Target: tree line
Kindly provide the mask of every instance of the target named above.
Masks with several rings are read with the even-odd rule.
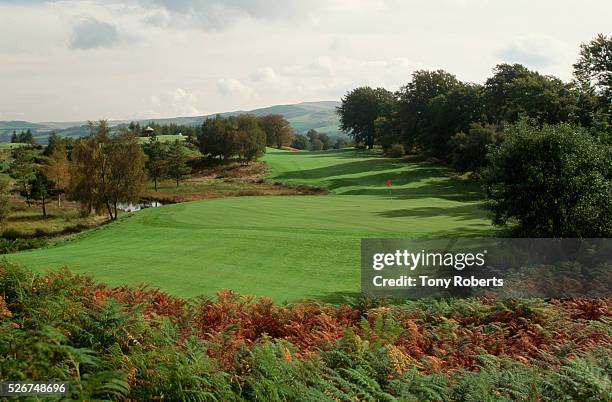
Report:
[[[14,130],[11,136],[11,143],[23,143],[33,145],[37,144],[33,136],[31,129],[26,130],[18,133]]]
[[[8,170],[19,192],[25,199],[27,205],[32,206],[36,201],[41,207],[43,216],[47,217],[47,205],[52,198],[56,198],[60,208],[63,196],[80,204],[84,215],[94,212],[106,212],[111,220],[117,219],[119,204],[124,203],[138,202],[149,176],[153,179],[157,190],[157,180],[161,178],[172,178],[178,184],[190,171],[187,162],[188,158],[183,145],[180,140],[162,145],[154,135],[147,144],[141,146],[137,137],[127,129],[113,134],[106,121],[100,121],[96,123],[89,123],[90,135],[79,139],[62,138],[54,134],[50,136],[48,145],[42,153],[36,152],[36,148],[25,146],[12,149],[12,161]],[[6,218],[9,206],[8,197],[10,190],[8,183],[3,181],[0,185],[0,217]]]
[[[289,122],[282,115],[276,114],[258,116],[246,114],[235,116],[223,116],[219,115],[205,120],[197,137],[197,144],[201,153],[210,156],[213,160],[222,161],[236,157],[244,161],[256,159],[262,155],[267,147],[283,148],[289,146],[296,149],[317,151],[334,148],[338,149],[350,146],[350,142],[342,137],[332,144],[332,139],[325,133],[320,133],[313,129],[309,130],[305,135],[295,133]]]
[[[509,228],[520,236],[585,237],[612,237],[612,38],[601,34],[581,46],[579,59],[573,66],[575,79],[567,84],[554,76],[544,75],[519,64],[499,64],[493,70],[493,75],[482,84],[465,83],[443,70],[414,72],[411,81],[394,93],[383,88],[359,87],[346,94],[337,110],[341,126],[357,143],[369,148],[380,146],[388,155],[401,156],[405,153],[429,155],[450,164],[460,172],[475,172],[481,179],[487,195],[487,206],[492,211],[494,224]]]
[[[147,179],[151,179],[156,192],[161,179],[172,179],[178,185],[191,172],[185,147],[197,147],[203,156],[221,162],[236,159],[246,162],[259,158],[265,151],[266,146],[283,147],[291,144],[295,135],[288,121],[280,115],[255,116],[245,114],[228,117],[217,116],[205,120],[202,126],[191,131],[183,129],[188,126],[171,125],[167,126],[153,124],[147,134],[150,138],[142,146],[138,140],[144,129],[135,122],[126,128],[113,131],[106,121],[89,122],[90,135],[79,139],[64,138],[53,132],[49,137],[47,146],[42,153],[32,146],[23,146],[12,150],[12,161],[8,170],[19,192],[25,199],[27,205],[40,204],[44,218],[47,214],[47,204],[55,197],[59,208],[63,197],[79,203],[84,214],[105,212],[111,220],[117,219],[119,204],[137,202],[143,192]],[[2,182],[0,186],[0,218],[7,215],[9,184]],[[179,139],[169,142],[161,142],[157,133],[177,134],[185,132],[191,135],[183,141]],[[329,137],[312,131],[309,135],[310,140],[329,143]]]
[[[521,118],[529,118],[540,125],[547,124],[570,123],[590,128],[598,136],[604,136],[609,143],[609,128],[612,123],[610,111],[612,82],[609,58],[611,38],[600,35],[590,43],[582,46],[580,59],[574,66],[574,82],[566,83],[555,77],[541,74],[518,64],[500,64],[493,69],[493,74],[483,85],[459,81],[453,74],[442,70],[430,71],[422,70],[414,72],[410,82],[395,92],[380,88],[360,87],[346,94],[338,111],[341,128],[358,142],[370,148],[378,144],[386,150],[394,144],[401,144],[407,152],[418,152],[428,154],[450,162],[454,153],[460,153],[467,143],[482,141],[482,132],[500,132],[503,125],[515,123]],[[497,141],[496,135],[491,135],[491,141]],[[607,49],[608,55],[601,52]]]
[[[349,147],[354,145],[348,138],[341,137],[336,139],[335,143],[332,143],[330,136],[324,133],[320,133],[314,129],[310,129],[305,135],[299,134],[295,135],[291,143],[291,147],[297,149],[304,150],[318,151],[332,149],[340,149]]]

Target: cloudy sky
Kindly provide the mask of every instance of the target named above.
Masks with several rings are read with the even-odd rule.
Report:
[[[67,121],[105,118],[122,119],[197,115],[305,101],[337,100],[348,90],[360,85],[382,86],[394,90],[406,83],[415,69],[444,69],[467,81],[483,82],[498,62],[519,62],[547,74],[554,74],[565,80],[571,79],[571,64],[576,60],[579,44],[589,40],[598,32],[611,34],[612,2],[608,0],[426,0],[47,0],[0,0],[0,120]]]

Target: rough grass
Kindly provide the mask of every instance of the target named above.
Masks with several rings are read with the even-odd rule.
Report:
[[[94,227],[103,221],[104,217],[91,216],[89,217],[82,217],[79,212],[78,208],[74,203],[64,202],[61,208],[58,208],[55,200],[51,200],[47,205],[47,218],[43,217],[41,208],[38,202],[28,208],[22,200],[13,199],[11,203],[11,211],[8,217],[0,229],[2,237],[13,238],[54,237],[79,232]]]
[[[264,180],[266,172],[266,165],[262,162],[252,162],[245,164],[238,162],[231,162],[223,165],[207,166],[198,166],[198,160],[193,160],[192,167],[194,173],[180,182],[178,187],[174,180],[163,180],[158,183],[158,187],[156,192],[153,182],[149,182],[142,198],[146,200],[158,201],[164,204],[218,198],[241,196],[286,195],[323,194],[323,189],[301,185],[285,185],[279,182],[274,183]]]
[[[147,210],[85,234],[75,240],[54,247],[11,255],[9,259],[40,270],[52,267],[68,266],[75,271],[91,273],[99,280],[115,285],[144,282],[174,294],[184,296],[215,293],[219,288],[229,288],[238,292],[269,296],[278,301],[312,298],[336,301],[359,290],[359,246],[361,237],[456,236],[487,235],[491,230],[489,221],[480,206],[480,193],[472,183],[452,179],[444,168],[425,162],[388,159],[354,151],[310,153],[270,151],[264,160],[270,165],[270,178],[291,183],[326,186],[334,193],[323,196],[273,196],[226,198],[171,205]],[[390,196],[385,185],[387,178],[391,178],[393,186]]]

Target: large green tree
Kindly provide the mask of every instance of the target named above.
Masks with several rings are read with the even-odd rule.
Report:
[[[262,129],[259,124],[258,118],[254,115],[248,114],[243,114],[237,117],[236,126],[236,132],[233,138],[235,142],[234,147],[236,150],[236,154],[244,161],[250,161],[258,158],[265,153],[266,143],[266,134]]]
[[[462,83],[453,75],[442,70],[432,71],[421,70],[414,73],[411,81],[399,91],[399,128],[401,132],[401,140],[407,148],[414,148],[447,160],[449,153],[448,141],[457,132],[467,130],[472,122],[482,119],[484,108],[481,94],[482,90],[479,85]]]
[[[340,128],[358,142],[364,143],[370,150],[379,141],[376,137],[375,123],[376,119],[382,116],[390,116],[393,112],[396,106],[396,98],[393,93],[383,88],[373,88],[367,86],[353,89],[342,98],[342,103],[337,109],[337,113],[340,119]]]
[[[488,154],[489,164],[482,172],[488,199],[487,204],[493,214],[493,224],[511,228],[515,235],[530,237],[612,237],[612,147],[602,144],[585,129],[578,126],[566,124],[538,126],[526,120],[522,120],[505,130],[505,139],[500,147],[492,149]]]
[[[530,117],[540,123],[554,124],[562,122],[575,122],[579,120],[579,94],[570,84],[566,84],[556,77],[542,75],[519,64],[500,64],[493,69],[494,75],[486,81],[484,91],[487,107],[488,118],[490,122],[497,124],[503,122],[515,123],[520,117]]]
[[[214,158],[218,157],[227,160],[236,156],[246,161],[255,159],[261,156],[265,152],[266,142],[266,135],[260,125],[258,118],[255,115],[245,114],[237,116],[223,117],[218,115],[214,118],[206,119],[201,128],[201,131],[198,137],[198,145],[202,154],[210,156]]]
[[[217,115],[216,117],[206,119],[203,124],[200,132],[198,136],[198,146],[202,155],[209,155],[214,158],[218,157],[220,158],[229,159],[236,153],[234,136],[235,136],[237,128],[236,118],[232,116],[227,118]]]
[[[574,75],[577,81],[587,87],[593,87],[596,91],[605,101],[609,108],[612,103],[612,36],[608,36],[600,34],[587,44],[582,44],[580,48],[580,55],[579,59],[574,65]]]
[[[501,144],[503,136],[499,127],[493,125],[478,123],[472,123],[469,130],[460,132],[454,135],[449,143],[451,150],[451,162],[454,168],[461,172],[473,171],[477,172],[485,165],[487,151],[492,147]]]

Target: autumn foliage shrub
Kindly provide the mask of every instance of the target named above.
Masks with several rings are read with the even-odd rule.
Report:
[[[145,286],[110,287],[64,269],[41,275],[4,263],[0,264],[0,380],[68,380],[72,399],[151,400],[287,400],[338,401],[361,400],[379,401],[412,400],[611,400],[612,299],[537,300],[451,299],[414,301],[394,305],[379,301],[362,300],[357,306],[338,306],[312,301],[280,305],[264,297],[242,296],[224,289],[214,298],[182,299]]]

